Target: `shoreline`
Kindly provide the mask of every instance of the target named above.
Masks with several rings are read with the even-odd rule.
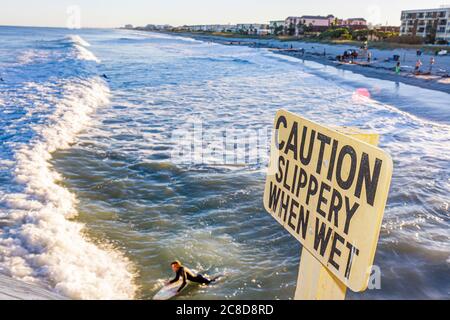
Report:
[[[385,69],[381,73],[379,69],[374,69],[373,67],[361,65],[343,64],[336,63],[332,60],[322,59],[311,57],[306,57],[302,58],[295,54],[287,52],[279,52],[277,53],[297,58],[315,62],[360,74],[367,77],[383,80],[395,82],[418,87],[426,89],[440,91],[446,93],[450,93],[450,78],[446,78],[434,76],[422,75],[414,75],[403,71],[399,76],[393,71]]]
[[[415,52],[410,49],[406,49],[402,48],[394,50],[376,49],[371,49],[374,53],[374,62],[370,65],[359,60],[360,64],[339,63],[335,58],[339,52],[349,49],[358,49],[351,46],[338,44],[312,43],[297,41],[287,42],[273,39],[241,38],[224,37],[215,35],[209,35],[190,33],[180,33],[166,32],[165,34],[175,35],[193,38],[196,40],[213,42],[224,45],[234,45],[269,49],[274,53],[314,62],[344,70],[350,71],[367,77],[399,83],[431,90],[440,91],[446,93],[450,93],[450,56],[438,57],[444,66],[449,68],[443,69],[439,66],[435,66],[435,70],[443,70],[441,74],[427,74],[415,75],[409,70],[413,70]],[[393,54],[393,51],[403,54],[404,63],[402,63],[402,69],[401,73],[397,75],[394,71],[395,61],[384,61],[385,57]],[[433,55],[424,53],[421,60],[424,61],[423,71],[428,67],[427,62]],[[305,50],[303,55],[300,51],[301,48]],[[380,56],[379,60],[375,57]]]

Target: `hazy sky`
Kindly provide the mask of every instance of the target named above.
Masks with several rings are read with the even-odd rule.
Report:
[[[325,15],[330,13],[342,18],[355,17],[363,17],[374,23],[398,25],[401,9],[414,9],[436,7],[450,2],[450,0],[439,1],[427,0],[368,0],[364,1],[308,0],[228,0],[224,1],[190,0],[67,0],[0,0],[0,25],[50,26],[61,27],[80,23],[82,27],[117,27],[129,23],[134,25],[161,24],[181,25],[186,24],[201,24],[252,23],[283,19],[291,15]]]

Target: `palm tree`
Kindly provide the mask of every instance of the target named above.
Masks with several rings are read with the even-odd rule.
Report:
[[[288,33],[291,37],[292,36],[295,34],[295,26],[292,22],[289,24]]]
[[[296,35],[303,34],[305,32],[304,27],[304,25],[300,20],[296,27]]]

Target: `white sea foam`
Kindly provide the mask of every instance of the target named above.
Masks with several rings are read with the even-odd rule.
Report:
[[[93,61],[99,63],[101,62],[93,53],[82,46],[78,45],[75,45],[76,53],[76,58],[80,60]]]
[[[77,44],[84,47],[89,47],[90,45],[89,43],[79,36],[77,35],[71,35],[67,37],[67,40],[75,44]]]
[[[56,150],[70,147],[78,132],[84,128],[89,121],[89,115],[98,107],[108,102],[109,89],[98,76],[83,79],[78,78],[63,81],[61,94],[56,97],[50,95],[46,100],[48,105],[52,103],[54,110],[44,124],[36,123],[32,129],[35,134],[31,141],[16,145],[14,156],[14,165],[10,166],[15,180],[21,191],[13,193],[4,193],[0,198],[0,205],[7,210],[2,214],[4,226],[0,231],[0,272],[25,281],[46,286],[65,296],[76,299],[129,299],[135,297],[134,273],[130,261],[120,252],[107,243],[96,245],[86,237],[84,225],[72,220],[77,214],[75,196],[57,182],[62,179],[52,168],[48,161]],[[48,94],[46,84],[34,83],[33,93]],[[31,108],[39,108],[40,104],[33,101]],[[48,110],[48,106],[43,106],[43,110]]]
[[[92,52],[85,48],[90,46],[91,45],[79,36],[77,35],[72,35],[65,38],[71,43],[72,43],[76,53],[76,58],[80,60],[93,61],[99,63],[100,63],[100,61]]]
[[[87,49],[91,45],[79,36],[73,35],[62,39],[54,41],[50,41],[50,43],[56,43],[60,45],[69,45],[72,53],[73,58],[80,60],[93,61],[97,63],[101,62],[92,52]],[[26,50],[18,55],[17,61],[14,65],[18,66],[22,65],[26,65],[38,62],[46,59],[61,60],[65,60],[67,52],[61,53],[53,50],[49,50],[45,48],[41,49],[32,49]]]
[[[28,64],[34,60],[35,60],[38,55],[37,50],[28,50],[26,51],[18,57],[17,63],[20,65],[23,65]]]

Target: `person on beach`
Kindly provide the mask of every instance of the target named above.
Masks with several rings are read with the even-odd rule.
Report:
[[[431,74],[433,67],[435,63],[435,58],[433,57],[432,56],[430,60],[429,73]]]
[[[174,279],[168,282],[168,284],[172,284],[178,282],[181,278],[183,282],[179,289],[178,288],[177,293],[180,293],[184,288],[187,284],[187,280],[204,285],[208,285],[217,280],[218,279],[213,279],[211,280],[204,277],[203,275],[199,274],[195,274],[190,270],[181,264],[181,262],[177,260],[171,263],[171,267],[173,271],[177,274],[176,275]]]
[[[357,51],[356,50],[352,50],[350,56],[350,63],[354,63],[355,61],[356,60],[357,60],[359,55]]]
[[[418,59],[415,66],[415,74],[419,74],[420,72],[420,68],[422,65],[422,63],[420,59]]]
[[[342,61],[347,61],[345,60],[349,59],[350,55],[349,55],[347,50],[345,51],[344,52],[342,56]]]
[[[372,58],[372,53],[369,51],[367,55],[367,62],[370,63]]]
[[[401,70],[401,65],[400,61],[398,61],[395,68],[395,72],[398,76],[400,74]]]

